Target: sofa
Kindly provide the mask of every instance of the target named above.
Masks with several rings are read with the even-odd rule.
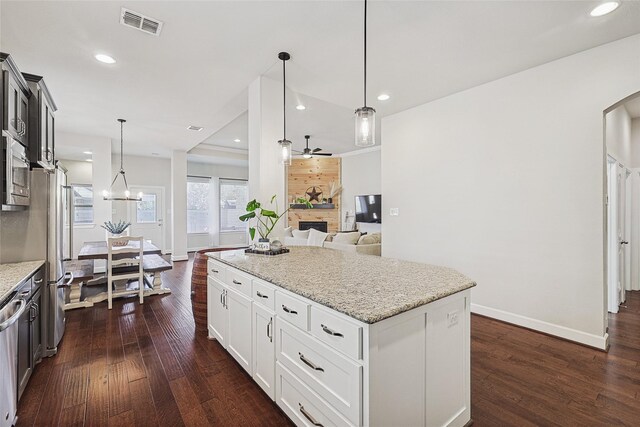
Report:
[[[324,233],[314,229],[301,231],[302,230],[295,230],[290,227],[285,230],[283,241],[284,246],[314,246],[354,253],[381,256],[381,233],[363,234],[358,231],[343,233]]]

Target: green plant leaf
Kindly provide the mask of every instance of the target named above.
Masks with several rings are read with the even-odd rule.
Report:
[[[296,201],[297,204],[302,204],[306,206],[308,209],[313,208],[313,205],[307,199],[303,198],[297,198]]]
[[[262,215],[269,218],[278,218],[278,216],[276,212],[271,210],[262,209],[261,214]]]
[[[250,227],[249,229],[249,233],[252,241],[254,239],[256,230],[254,227]]]
[[[277,196],[278,195],[273,195],[271,198],[270,203],[273,203]]]
[[[249,212],[240,216],[239,219],[244,222],[245,222],[252,218],[255,218],[256,214],[256,213],[252,211],[250,212]]]
[[[248,212],[252,212],[260,208],[261,204],[255,199],[254,199],[249,202],[248,203],[246,209]]]

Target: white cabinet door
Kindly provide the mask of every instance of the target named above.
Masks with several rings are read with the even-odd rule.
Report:
[[[274,313],[258,304],[253,303],[252,311],[253,325],[253,370],[252,374],[253,378],[269,397],[275,401],[275,389],[274,385],[275,377],[275,353],[274,330]]]
[[[208,279],[208,291],[207,296],[208,302],[207,306],[208,310],[208,328],[209,336],[216,339],[225,348],[227,348],[228,315],[225,300],[227,291],[223,285],[210,277]]]
[[[252,356],[251,351],[252,337],[251,333],[252,329],[252,317],[251,312],[252,300],[230,289],[226,292],[226,302],[228,314],[228,321],[227,350],[246,371],[251,375],[251,362]]]

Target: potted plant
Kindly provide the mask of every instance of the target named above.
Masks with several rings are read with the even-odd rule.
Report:
[[[270,250],[270,243],[269,236],[280,219],[287,213],[290,207],[279,215],[276,195],[271,197],[270,204],[275,205],[275,209],[265,209],[260,202],[255,199],[250,201],[247,205],[246,210],[247,212],[238,218],[242,221],[247,222],[251,220],[255,220],[255,226],[249,227],[249,233],[252,241],[255,238],[256,230],[260,236],[256,245],[256,249],[262,251],[266,251]],[[303,198],[297,198],[293,203],[303,204],[308,208],[314,207],[309,201]]]
[[[107,239],[111,237],[111,238],[115,238],[122,237],[127,229],[131,224],[130,222],[126,222],[121,220],[116,223],[109,221],[104,222],[104,225],[100,226],[106,230],[106,235]],[[118,244],[113,244],[116,246],[126,246],[127,242],[122,242]]]

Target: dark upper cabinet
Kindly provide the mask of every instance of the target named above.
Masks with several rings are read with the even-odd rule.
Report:
[[[0,68],[2,72],[2,102],[1,104],[2,130],[7,132],[12,138],[18,141],[28,148],[29,140],[29,124],[30,102],[31,92],[26,81],[9,55],[0,52]]]
[[[31,164],[36,167],[53,168],[55,157],[55,113],[57,107],[47,87],[43,77],[25,73],[23,75],[27,81],[32,94],[29,107],[29,155]]]

